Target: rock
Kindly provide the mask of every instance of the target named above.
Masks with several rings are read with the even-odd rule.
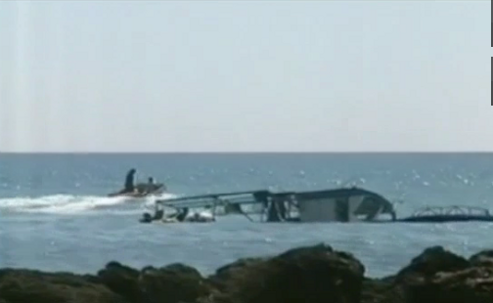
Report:
[[[230,296],[229,302],[248,303],[280,302],[287,303],[307,303],[336,302],[353,303],[360,302],[361,288],[363,280],[364,268],[362,264],[349,254],[334,252],[331,247],[323,245],[310,246],[291,250],[265,261],[254,262],[233,274],[227,290]]]
[[[366,278],[363,283],[362,290],[362,294],[361,303],[404,303],[404,294],[402,289],[387,281],[378,279],[370,279]]]
[[[206,279],[195,269],[183,264],[173,264],[159,268],[148,266],[139,270],[114,262],[109,263],[95,275],[78,275],[67,273],[50,273],[20,269],[0,269],[0,303],[43,303],[47,302],[60,303],[268,303],[276,302],[289,303],[421,303],[425,302],[444,303],[493,303],[493,251],[481,251],[467,260],[438,246],[426,249],[395,275],[380,279],[364,277],[365,267],[349,253],[335,251],[329,246],[320,244],[288,250],[274,257],[241,259],[218,269],[215,274]]]
[[[456,303],[473,302],[478,303],[489,302],[493,302],[493,268],[478,267],[484,264],[490,255],[487,253],[478,254],[467,260],[448,251],[439,246],[425,249],[422,254],[412,260],[410,264],[401,270],[394,281],[403,292],[406,303],[420,303],[424,302],[445,303]]]
[[[218,289],[225,290],[228,286],[229,280],[230,282],[233,277],[242,275],[242,271],[246,269],[251,266],[256,265],[267,260],[267,258],[243,258],[224,266],[217,269],[215,274],[209,277],[209,281],[211,281]]]
[[[140,274],[138,270],[123,265],[117,262],[112,261],[108,263],[104,269],[99,271],[97,275],[102,284],[106,285],[110,289],[114,292],[119,294],[126,298],[130,302],[139,302],[142,296],[138,282],[138,279]]]
[[[11,303],[23,303],[27,302],[38,303],[50,302],[57,303],[84,303],[88,302],[95,303],[124,303],[126,300],[103,285],[89,282],[80,276],[67,273],[46,273],[38,271],[14,269],[4,269],[0,271],[0,301]]]
[[[142,300],[135,302],[146,302],[153,303],[164,302],[169,303],[194,302],[201,297],[207,297],[212,291],[210,285],[200,274],[197,270],[188,266],[181,264],[173,264],[159,269],[147,268],[143,270],[139,278],[139,284],[142,294]]]
[[[489,303],[493,302],[493,268],[479,267],[474,267],[452,272],[443,272],[435,274],[431,279],[422,279],[410,285],[407,290],[406,295],[406,303],[420,303],[424,302],[445,303],[463,303],[467,302],[482,303]]]
[[[439,272],[449,272],[461,270],[469,268],[471,265],[469,261],[446,250],[440,246],[436,246],[425,249],[419,256],[412,259],[409,265],[399,271],[396,277],[396,283],[405,283],[415,279],[418,279],[424,277],[429,277]]]
[[[208,296],[212,290],[210,285],[200,274],[197,270],[188,266],[181,264],[173,264],[160,268],[155,268],[150,266],[143,268],[141,272],[126,266],[122,265],[117,262],[109,262],[105,269],[98,273],[99,280],[110,289],[115,292],[126,298],[127,302],[144,303],[164,302],[168,303],[189,302],[194,302],[200,297]]]
[[[493,250],[484,250],[470,257],[469,261],[470,261],[472,265],[477,266],[486,266],[493,267]]]

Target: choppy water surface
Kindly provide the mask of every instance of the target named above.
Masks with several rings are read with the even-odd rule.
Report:
[[[103,195],[121,188],[126,171],[131,167],[137,168],[140,181],[150,176],[166,183],[170,191],[165,197],[188,194],[270,188],[277,190],[306,190],[330,188],[353,184],[379,192],[391,200],[398,201],[398,216],[405,216],[421,206],[444,206],[457,204],[493,208],[493,154],[198,154],[14,155],[0,154],[0,267],[27,267],[48,270],[66,270],[80,272],[95,272],[112,259],[137,267],[182,262],[195,266],[205,274],[212,272],[217,267],[240,257],[274,254],[293,247],[325,242],[337,249],[351,252],[364,262],[370,276],[380,276],[393,273],[428,246],[440,245],[467,256],[482,249],[493,247],[493,241],[490,236],[493,225],[488,223],[407,224],[265,224],[253,223],[240,216],[221,217],[218,222],[210,224],[139,224],[137,221],[142,212],[152,205],[152,199],[137,203],[120,198],[108,198]]]

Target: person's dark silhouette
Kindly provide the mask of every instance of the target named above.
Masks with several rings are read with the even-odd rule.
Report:
[[[188,214],[189,210],[188,207],[184,207],[186,208],[181,209],[181,211],[177,214],[176,219],[178,222],[183,222]]]
[[[134,176],[136,172],[136,170],[132,168],[133,169],[129,170],[126,176],[124,188],[125,193],[126,192],[133,192],[135,187],[134,184]]]

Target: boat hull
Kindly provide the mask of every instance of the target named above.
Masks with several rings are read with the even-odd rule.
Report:
[[[160,183],[158,184],[152,184],[153,186],[152,190],[148,190],[148,186],[145,186],[145,184],[138,184],[136,187],[137,191],[132,192],[128,192],[124,190],[124,189],[117,192],[111,193],[106,196],[111,197],[121,197],[140,198],[144,198],[150,196],[159,194],[163,192],[165,187],[164,188],[164,184]]]

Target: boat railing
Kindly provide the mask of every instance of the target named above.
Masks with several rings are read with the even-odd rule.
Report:
[[[426,207],[419,209],[413,213],[412,217],[434,216],[461,215],[475,215],[490,216],[489,210],[485,208],[477,207],[466,206],[454,205],[455,206],[435,207]]]

